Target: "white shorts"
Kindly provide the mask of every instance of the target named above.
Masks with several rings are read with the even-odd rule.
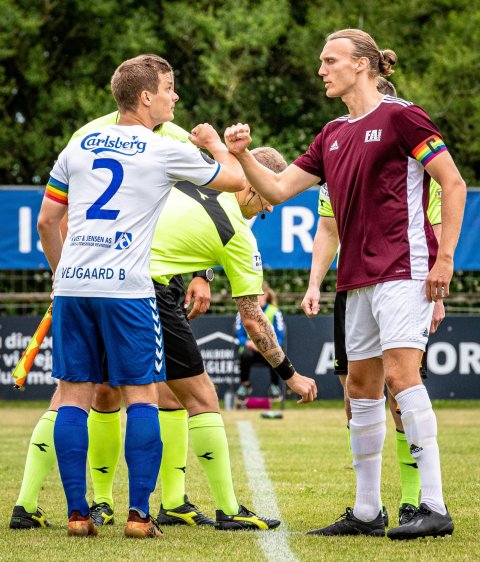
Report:
[[[434,304],[427,301],[425,293],[425,280],[398,280],[378,284],[356,290],[348,291],[345,323],[347,356],[349,361],[361,360],[381,356],[383,351],[395,348],[416,348],[424,351],[427,344]]]

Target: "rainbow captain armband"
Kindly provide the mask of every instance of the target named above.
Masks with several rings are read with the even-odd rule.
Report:
[[[446,146],[442,139],[437,135],[432,135],[420,143],[412,152],[413,157],[418,161],[425,167],[433,158],[442,152],[447,150]]]
[[[52,177],[50,177],[48,182],[46,188],[45,196],[50,199],[59,203],[64,204],[68,204],[68,185],[61,182]]]

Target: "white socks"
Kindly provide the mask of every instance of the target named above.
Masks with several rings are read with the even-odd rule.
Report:
[[[406,437],[411,449],[411,453],[418,466],[421,483],[421,502],[427,505],[431,510],[442,514],[446,513],[442,490],[439,450],[437,442],[437,423],[425,385],[421,384],[409,388],[399,393],[395,398],[400,407],[402,420]]]
[[[381,497],[380,490],[381,474],[382,452],[386,431],[385,398],[379,400],[361,399],[350,399],[352,418],[350,422],[350,436],[353,464],[357,476],[356,493],[356,498],[353,512],[355,517],[365,522],[374,520],[381,510]]]

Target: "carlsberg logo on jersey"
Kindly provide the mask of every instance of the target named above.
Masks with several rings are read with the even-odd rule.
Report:
[[[119,137],[111,137],[110,135],[102,136],[102,133],[97,132],[85,136],[81,143],[81,148],[85,150],[91,151],[96,154],[106,151],[118,153],[123,155],[132,156],[138,154],[142,154],[145,150],[147,142],[139,141],[137,136],[132,136],[132,141],[127,141],[123,140]]]

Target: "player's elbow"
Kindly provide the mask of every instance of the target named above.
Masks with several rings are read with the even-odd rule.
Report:
[[[233,193],[241,191],[247,187],[247,183],[244,175],[230,174],[228,176],[224,176],[217,181],[216,180],[207,186],[220,191]]]
[[[278,205],[292,198],[293,195],[289,186],[284,184],[280,179],[278,175],[276,177],[277,181],[275,182],[275,186],[271,194],[268,195],[268,201],[273,205]]]
[[[268,200],[271,205],[275,206],[280,204],[287,200],[287,197],[282,196],[277,190],[274,194],[268,195]]]
[[[232,188],[228,190],[231,192],[239,192],[244,190],[247,186],[247,181],[244,175],[243,175],[236,177],[236,179],[232,182],[231,187]]]
[[[448,197],[448,195],[453,194],[458,197],[466,197],[467,189],[466,183],[463,179],[460,174],[455,174],[455,175],[442,183],[442,196],[445,195]]]
[[[458,177],[455,183],[455,190],[460,193],[466,198],[467,188],[466,182],[465,182],[461,176],[459,177]]]
[[[252,318],[248,316],[244,318],[242,318],[242,322],[247,333],[251,335],[252,334],[258,332],[259,328],[258,322],[253,318]]]
[[[52,228],[54,224],[54,222],[51,217],[41,213],[38,218],[37,223],[37,230],[40,236],[41,236],[49,232]]]

